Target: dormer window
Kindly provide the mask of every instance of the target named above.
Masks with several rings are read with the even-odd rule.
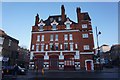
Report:
[[[67,23],[66,25],[66,29],[70,29],[70,23]]]
[[[53,30],[56,30],[56,24],[53,24],[52,27]]]
[[[53,20],[53,18],[50,18],[50,22],[54,21]]]
[[[59,16],[58,21],[61,21],[61,17],[60,18]]]
[[[72,23],[69,19],[68,17],[67,20],[64,24],[66,25],[66,29],[70,29],[70,26]]]
[[[43,29],[43,25],[40,25],[39,28],[40,31],[44,30]]]
[[[52,28],[52,30],[56,30],[57,28],[58,23],[57,23],[55,19],[51,24]]]
[[[42,18],[39,24],[38,23],[39,29],[39,31],[43,31],[43,27],[45,24],[44,25]]]

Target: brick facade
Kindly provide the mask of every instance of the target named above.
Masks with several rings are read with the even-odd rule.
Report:
[[[64,5],[62,5],[61,8],[61,15],[59,15],[49,16],[47,20],[40,20],[38,13],[37,16],[35,18],[35,24],[36,25],[32,26],[31,45],[30,49],[31,51],[31,60],[34,61],[34,64],[37,69],[42,69],[40,68],[48,69],[52,69],[73,70],[80,70],[80,69],[93,70],[93,62],[92,57],[94,53],[93,47],[94,47],[93,35],[91,23],[91,20],[88,13],[87,12],[83,13],[81,13],[81,9],[79,8],[76,9],[78,22],[77,23],[71,20],[69,19],[71,18],[66,17]],[[89,65],[89,69],[85,66],[86,63],[88,67]],[[87,64],[87,62],[90,62],[90,65]],[[40,61],[44,61],[42,62],[40,64]]]

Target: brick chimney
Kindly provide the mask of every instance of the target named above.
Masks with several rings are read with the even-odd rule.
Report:
[[[76,11],[77,13],[77,20],[79,24],[81,21],[81,11],[80,7],[77,7]]]
[[[61,9],[62,21],[66,20],[65,19],[65,9],[63,4],[61,7]]]
[[[38,26],[39,20],[39,16],[38,13],[36,17],[35,15],[35,26]]]

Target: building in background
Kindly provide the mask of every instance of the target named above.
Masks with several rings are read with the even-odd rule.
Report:
[[[30,53],[31,52],[27,49],[19,46],[18,49],[18,55],[19,53],[18,57],[17,64],[26,68],[30,67],[29,66]]]
[[[94,70],[93,56],[94,52],[93,48],[94,48],[93,32],[92,29],[91,20],[89,15],[88,12],[81,12],[81,10],[78,6],[77,10],[76,8],[77,18],[78,23],[73,21],[66,15],[64,5],[62,5],[61,8],[61,15],[57,15],[49,16],[47,20],[40,19],[38,13],[37,16],[35,18],[35,24],[32,28],[31,45],[31,49],[30,47],[31,54],[30,58],[32,62],[30,62],[31,64],[29,65],[33,66],[34,65],[36,69],[41,69],[43,68],[47,70],[78,70],[82,69],[89,70]]]
[[[105,44],[104,43],[101,47],[100,45],[100,58],[101,62],[100,60],[101,64],[107,64],[109,62],[110,58],[110,46]]]
[[[111,58],[114,66],[115,65],[120,66],[120,44],[115,44],[117,45],[112,45],[110,52],[111,52]]]
[[[18,45],[19,41],[14,38],[13,38],[8,35],[2,30],[0,30],[0,50],[2,53],[1,54],[3,58],[3,60],[1,61],[3,61],[2,65],[5,66],[11,66],[9,65],[13,66],[15,64],[18,57],[18,53],[17,48],[18,50]]]

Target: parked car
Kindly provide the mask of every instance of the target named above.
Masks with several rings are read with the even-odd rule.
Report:
[[[113,68],[114,67],[111,61],[110,61],[106,64],[104,64],[104,67],[107,68]]]
[[[18,66],[18,69],[17,74],[26,74],[27,70],[26,68],[25,70],[25,67]]]
[[[12,75],[13,73],[13,71],[14,67],[12,66],[2,66],[2,74],[5,75]]]

